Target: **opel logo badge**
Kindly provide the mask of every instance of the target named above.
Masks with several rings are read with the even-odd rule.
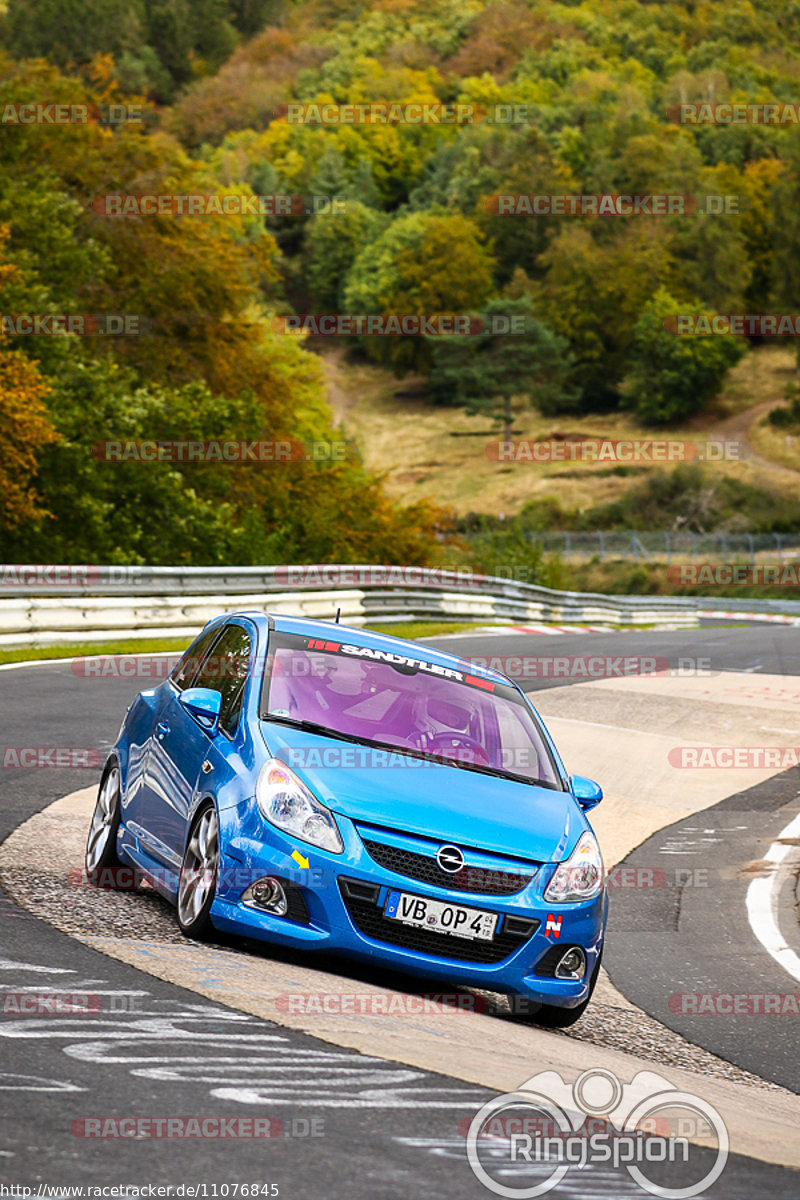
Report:
[[[437,856],[437,862],[441,870],[451,874],[458,873],[464,866],[464,858],[463,854],[459,848],[453,845],[443,845],[438,851]]]

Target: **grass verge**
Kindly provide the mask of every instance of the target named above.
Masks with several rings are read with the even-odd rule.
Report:
[[[123,641],[91,644],[40,646],[0,650],[0,665],[4,664],[42,660],[68,659],[101,655],[113,656],[127,654],[167,652],[182,653],[189,643],[184,639],[129,639]],[[371,630],[411,640],[471,630],[480,627],[475,623],[417,621],[365,627]]]

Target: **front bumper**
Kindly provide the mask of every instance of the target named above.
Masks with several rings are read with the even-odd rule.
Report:
[[[253,802],[252,811],[222,812],[224,858],[210,919],[217,928],[300,949],[333,952],[433,979],[527,997],[537,1002],[572,1008],[588,996],[591,977],[602,947],[607,909],[606,892],[584,904],[548,905],[542,895],[553,869],[544,867],[522,891],[503,896],[446,890],[382,867],[370,857],[352,823],[336,814],[345,847],[343,854],[329,854],[270,829],[270,843],[264,842],[264,823]],[[382,916],[390,889],[498,914],[500,918],[493,942],[464,939],[408,926]],[[276,917],[241,900],[246,885],[267,874],[283,880],[293,898],[288,916]],[[555,979],[552,970],[554,947],[581,946],[586,956],[586,970],[581,981]]]

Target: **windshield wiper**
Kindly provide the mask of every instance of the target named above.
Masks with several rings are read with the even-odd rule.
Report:
[[[343,734],[319,723],[304,719],[276,714],[267,713],[259,715],[261,720],[283,724],[310,732],[318,733],[326,736],[342,738],[348,740]]]
[[[364,746],[383,746],[384,744],[375,742],[371,739],[357,735],[345,733],[306,719],[273,714],[261,714],[260,720],[274,722],[332,738],[345,741]],[[398,747],[385,747],[387,748],[398,749]]]
[[[300,718],[268,713],[261,715],[260,719],[286,725],[306,731],[368,747],[390,751],[435,764],[455,767],[498,778],[503,778],[529,785],[546,787],[552,790],[558,790],[549,780],[535,779],[499,768],[476,764],[442,754],[407,746],[384,742],[353,734],[346,734],[316,722]]]

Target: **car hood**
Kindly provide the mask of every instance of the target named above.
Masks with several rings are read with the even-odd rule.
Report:
[[[326,806],[349,819],[448,842],[465,844],[496,853],[542,862],[558,862],[586,824],[574,799],[568,793],[405,756],[399,751],[391,757],[397,765],[379,766],[349,765],[369,758],[369,749],[344,740],[328,738],[290,727],[267,723],[262,727],[270,752],[288,765]]]

